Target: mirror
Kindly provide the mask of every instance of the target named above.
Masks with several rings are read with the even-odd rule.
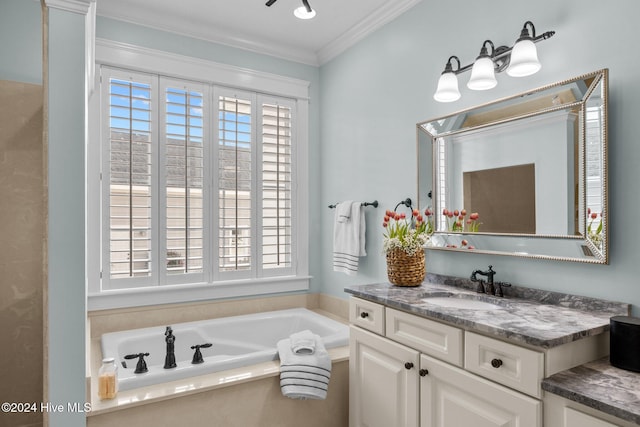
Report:
[[[418,204],[422,209],[430,208],[435,231],[429,244],[429,249],[519,256],[548,259],[608,264],[607,135],[607,113],[608,69],[599,71],[417,124]]]

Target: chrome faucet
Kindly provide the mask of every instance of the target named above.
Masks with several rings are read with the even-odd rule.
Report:
[[[494,279],[494,275],[497,273],[492,269],[492,265],[489,265],[488,271],[474,270],[471,275],[470,280],[474,282],[478,282],[476,292],[481,293],[485,293],[491,295],[495,294]],[[479,274],[487,277],[487,281],[485,284],[485,281],[477,278],[477,274]]]

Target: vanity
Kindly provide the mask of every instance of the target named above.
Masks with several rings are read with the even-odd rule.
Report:
[[[469,280],[429,274],[420,287],[397,287],[387,283],[346,287],[345,291],[350,294],[350,426],[458,427],[462,426],[579,427],[631,426],[636,424],[573,405],[571,400],[542,389],[544,379],[581,365],[603,359],[609,352],[609,317],[616,315],[628,315],[630,305],[515,286],[506,289],[504,299],[477,293],[475,284]]]

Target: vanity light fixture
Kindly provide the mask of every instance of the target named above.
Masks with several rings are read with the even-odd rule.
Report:
[[[520,35],[513,47],[502,46],[496,47],[490,39],[484,41],[479,54],[474,63],[461,67],[459,58],[455,56],[450,57],[439,79],[436,92],[433,97],[437,102],[453,102],[460,98],[457,75],[467,71],[471,69],[471,76],[466,86],[473,90],[485,90],[493,88],[498,84],[494,74],[505,70],[509,76],[520,77],[531,75],[538,71],[541,67],[537,54],[535,43],[553,36],[556,31],[548,31],[536,37],[534,24],[530,21],[526,21]],[[457,70],[453,69],[452,62],[454,58],[457,63]],[[487,46],[491,48],[490,53]]]
[[[293,13],[297,18],[305,20],[310,19],[316,16],[316,12],[309,4],[308,0],[302,0],[302,6],[295,9]],[[277,0],[269,0],[264,4],[269,7],[273,5]]]

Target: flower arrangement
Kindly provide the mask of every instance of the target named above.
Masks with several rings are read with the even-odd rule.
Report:
[[[399,249],[411,256],[420,251],[429,240],[429,236],[433,233],[433,224],[431,220],[433,213],[428,209],[425,210],[426,221],[418,209],[412,210],[412,216],[409,220],[405,213],[398,213],[387,210],[382,224],[385,231],[383,234],[384,238],[383,248],[384,252],[388,254],[395,249]]]
[[[597,226],[594,231],[594,223],[598,218],[599,215],[602,219],[602,213],[598,214],[599,213],[591,212],[590,208],[587,209],[587,215],[590,220],[587,227],[587,234],[589,239],[593,242],[596,247],[601,248],[602,242],[602,232],[603,224],[601,219],[597,222]]]
[[[456,210],[451,211],[445,208],[443,211],[443,216],[445,216],[447,220],[447,227],[449,231],[456,232],[464,232],[466,227],[466,232],[478,232],[480,224],[479,219],[479,214],[476,212],[470,214],[468,218],[466,218],[467,212],[464,208],[460,211]]]

